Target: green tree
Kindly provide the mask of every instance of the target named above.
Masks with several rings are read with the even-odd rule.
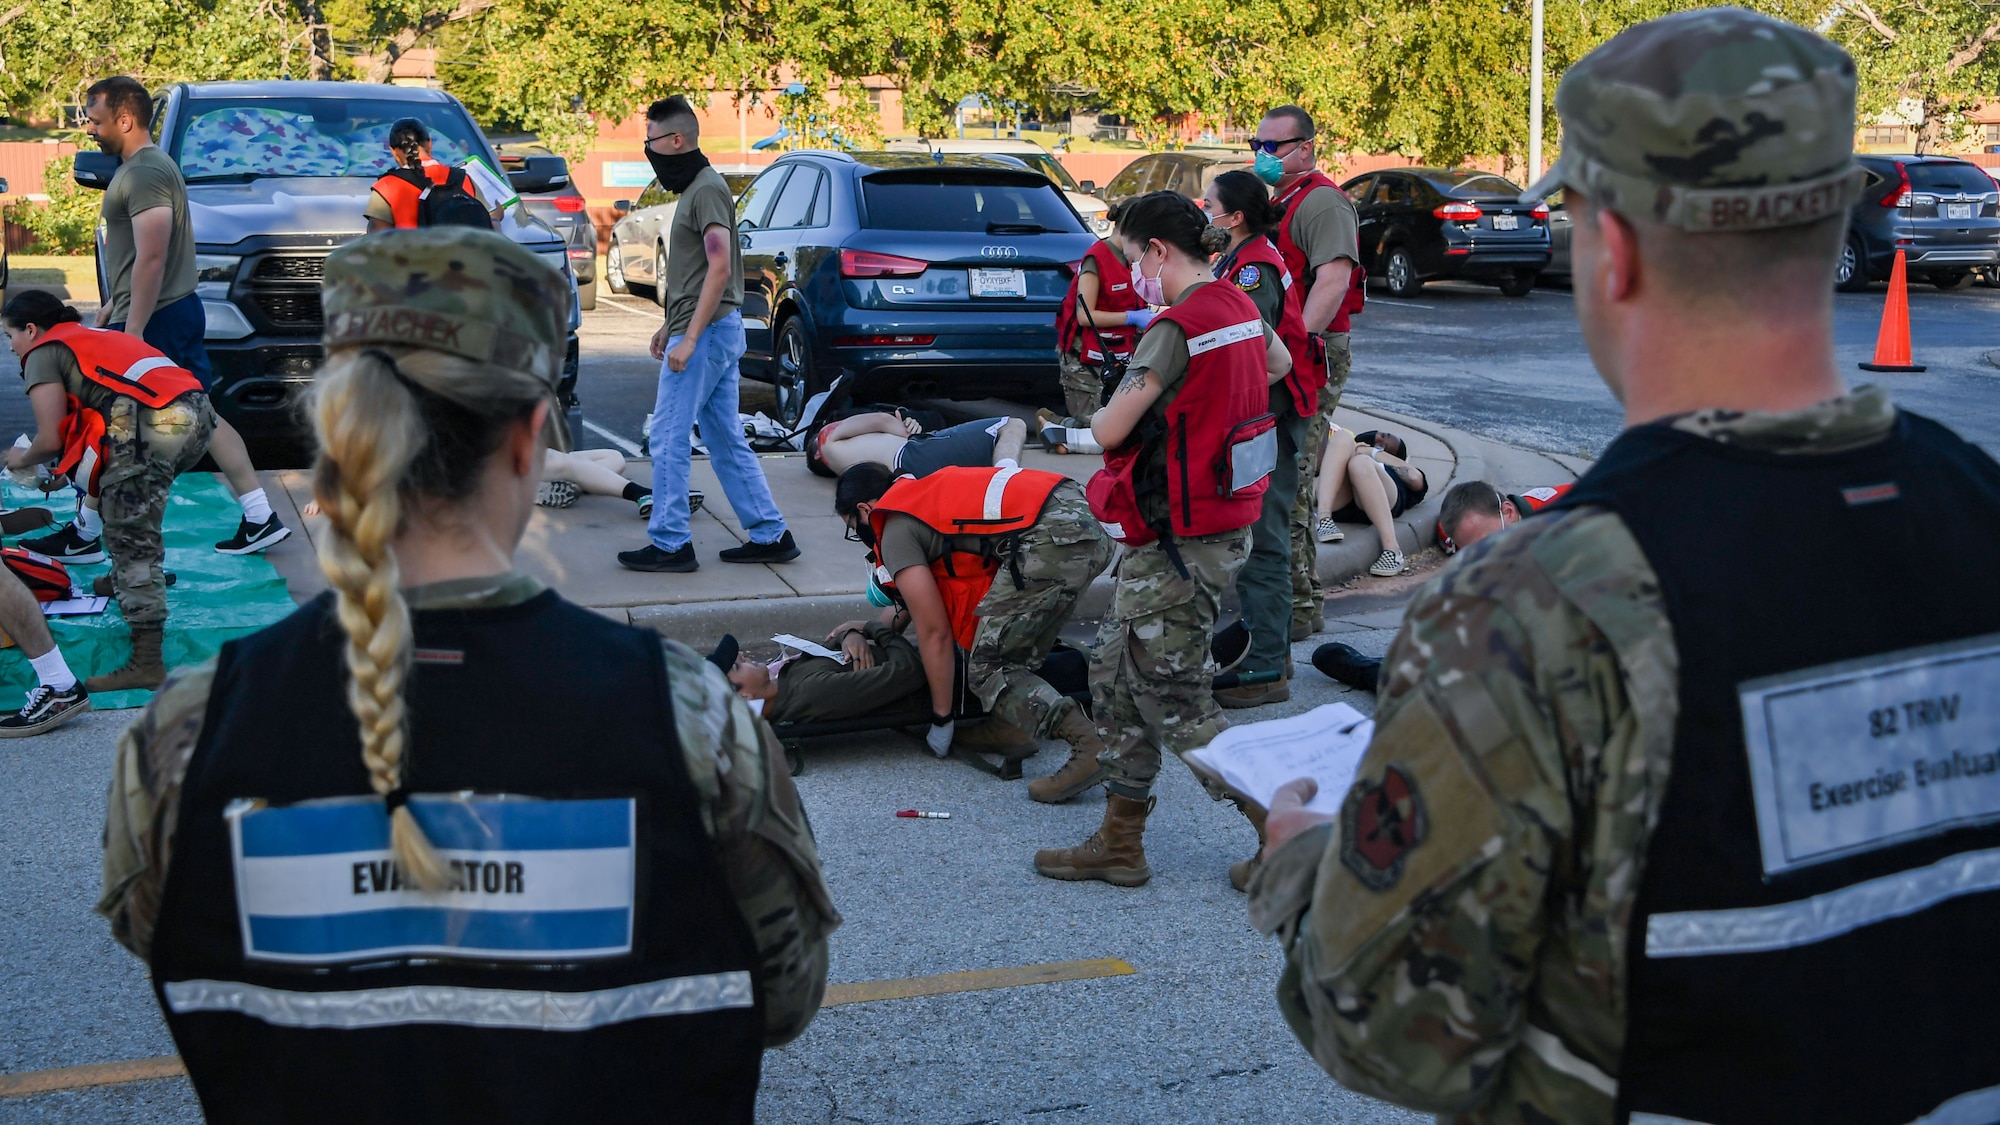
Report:
[[[1922,120],[1914,150],[1922,154],[1962,138],[1969,129],[1964,114],[2000,93],[2000,3],[1995,0],[1958,0],[1943,4],[1920,0],[1844,0],[1836,6],[1830,33],[1854,54],[1861,79],[1861,110],[1865,119],[1913,101],[1921,109]]]
[[[77,187],[71,177],[75,157],[66,155],[47,162],[42,177],[42,190],[48,197],[46,204],[20,200],[8,206],[5,218],[28,229],[36,237],[35,252],[49,254],[82,254],[92,251],[101,193]]]

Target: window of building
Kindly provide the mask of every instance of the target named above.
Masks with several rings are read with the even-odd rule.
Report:
[[[1902,145],[1908,142],[1908,127],[1899,125],[1869,126],[1862,130],[1862,144],[1874,146],[1887,146]]]
[[[2000,123],[1989,123],[1982,126],[1984,138],[1987,143],[2000,143]]]

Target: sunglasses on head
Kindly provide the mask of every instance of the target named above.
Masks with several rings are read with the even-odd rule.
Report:
[[[1260,152],[1275,155],[1280,147],[1304,142],[1311,139],[1307,137],[1296,137],[1288,139],[1264,141],[1252,138],[1248,143],[1250,149],[1253,153]]]

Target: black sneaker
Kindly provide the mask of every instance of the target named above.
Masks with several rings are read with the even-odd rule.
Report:
[[[670,552],[665,551],[650,543],[641,549],[619,553],[616,558],[620,564],[628,569],[645,572],[667,572],[684,573],[697,571],[699,564],[690,541],[679,550]]]
[[[723,561],[735,563],[771,563],[791,561],[799,557],[800,553],[791,534],[788,529],[779,540],[767,544],[749,543],[720,551],[719,556]]]
[[[1382,662],[1380,658],[1366,656],[1351,646],[1335,642],[1318,646],[1310,657],[1313,667],[1336,681],[1361,690],[1372,692],[1377,690]]]
[[[31,689],[23,706],[17,713],[0,718],[0,738],[28,737],[46,732],[91,709],[91,702],[82,682],[78,681],[69,690],[58,692],[43,684]]]
[[[14,536],[51,526],[57,522],[55,515],[51,510],[41,507],[28,508],[0,511],[0,535]]]
[[[580,495],[580,489],[574,483],[566,481],[543,481],[538,484],[536,503],[540,506],[560,509],[572,507]]]
[[[90,564],[103,562],[106,557],[100,538],[84,538],[75,523],[70,522],[49,535],[20,541],[18,546],[68,564]]]
[[[240,520],[238,532],[231,538],[214,545],[217,552],[234,555],[246,555],[260,552],[288,537],[291,531],[274,514],[261,524],[252,524],[246,519]]]
[[[635,500],[641,519],[649,522],[654,508],[654,498],[650,492]],[[705,494],[698,490],[689,490],[688,497],[689,511],[691,515],[702,510],[705,500]]]

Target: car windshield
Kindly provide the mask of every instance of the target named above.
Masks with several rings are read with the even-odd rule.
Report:
[[[874,229],[1003,233],[1082,233],[1082,226],[1054,187],[1039,175],[988,173],[975,176],[923,170],[876,173],[861,181],[869,226]]]
[[[1510,181],[1497,175],[1479,174],[1470,177],[1453,186],[1445,187],[1445,193],[1453,198],[1472,199],[1507,197],[1518,197],[1523,189]]]
[[[1044,174],[1059,187],[1069,190],[1077,190],[1077,185],[1064,166],[1052,156],[1046,153],[1008,153],[1021,160],[1029,167]]]
[[[1938,162],[1934,163],[1913,163],[1905,165],[1912,189],[1919,192],[1984,194],[1994,190],[1993,182],[1982,170],[1971,164]]]
[[[393,122],[408,117],[421,121],[432,134],[434,158],[455,166],[483,149],[474,141],[473,124],[456,105],[445,103],[328,97],[294,98],[247,97],[239,99],[201,98],[190,100],[180,118],[180,129],[169,145],[187,181],[260,177],[376,177],[396,167],[386,144]]]

